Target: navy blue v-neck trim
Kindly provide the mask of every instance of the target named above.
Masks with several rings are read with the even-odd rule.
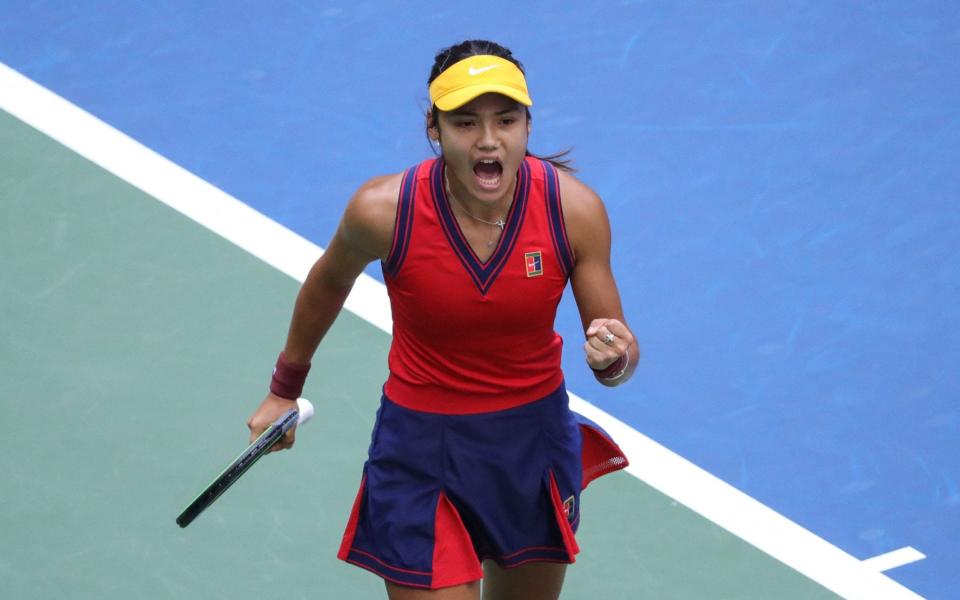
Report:
[[[480,261],[463,234],[453,213],[446,194],[444,179],[444,163],[442,159],[435,162],[430,175],[433,200],[442,227],[451,247],[480,292],[485,295],[503,268],[515,245],[525,217],[530,183],[530,169],[526,162],[522,163],[517,175],[517,182],[514,199],[498,244],[493,254],[485,261]]]

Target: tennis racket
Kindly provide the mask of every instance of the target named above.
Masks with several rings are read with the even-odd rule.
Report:
[[[272,424],[251,444],[178,516],[176,522],[181,528],[185,528],[202,512],[207,508],[244,474],[250,467],[273,447],[293,426],[306,423],[314,415],[314,406],[307,400],[301,397],[297,402],[297,408],[288,410]]]

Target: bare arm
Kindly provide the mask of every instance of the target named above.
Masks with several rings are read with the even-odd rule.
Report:
[[[327,249],[311,269],[298,295],[284,350],[285,357],[292,363],[308,364],[320,342],[338,315],[355,281],[371,261],[386,259],[392,240],[399,187],[399,180],[395,175],[371,181],[361,188],[348,205],[338,228]]]
[[[586,337],[584,348],[587,363],[593,370],[601,370],[612,365],[622,356],[626,356],[627,366],[622,375],[614,379],[596,377],[600,383],[609,386],[619,385],[631,377],[640,359],[639,348],[624,316],[619,293],[610,265],[611,238],[609,220],[601,200],[593,191],[570,175],[560,172],[560,187],[564,217],[570,241],[575,257],[571,283]]]
[[[339,314],[356,280],[371,261],[386,259],[391,246],[401,175],[392,175],[373,179],[360,188],[348,204],[338,228],[328,247],[311,269],[297,297],[284,350],[284,357],[291,364],[308,365],[319,344]],[[290,400],[269,393],[247,422],[251,441],[257,437],[277,418],[292,405]],[[293,445],[294,437],[292,429],[274,449],[286,449]]]

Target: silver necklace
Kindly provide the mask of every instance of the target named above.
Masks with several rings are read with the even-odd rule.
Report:
[[[444,172],[445,183],[447,195],[455,201],[457,205],[466,215],[475,220],[493,226],[498,227],[500,232],[502,232],[505,226],[505,222],[502,216],[498,217],[496,221],[488,221],[475,216],[469,212],[452,192],[447,175],[446,170]],[[491,247],[495,245],[494,236],[494,231],[496,230],[491,229],[491,234],[486,246]]]

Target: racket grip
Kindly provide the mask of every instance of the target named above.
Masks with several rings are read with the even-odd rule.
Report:
[[[298,418],[297,425],[302,425],[310,420],[314,415],[314,407],[310,401],[304,398],[298,398],[296,402],[298,407]]]

